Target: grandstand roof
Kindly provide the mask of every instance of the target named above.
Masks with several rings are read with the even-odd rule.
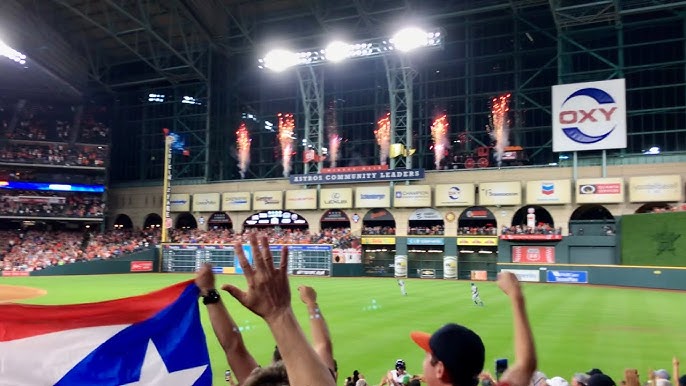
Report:
[[[77,96],[90,90],[118,91],[128,87],[156,84],[174,84],[208,80],[209,66],[202,64],[211,50],[226,56],[262,54],[272,43],[275,36],[299,49],[323,45],[324,35],[343,34],[352,39],[375,37],[387,32],[399,21],[411,19],[440,26],[446,19],[462,15],[510,10],[514,8],[548,7],[559,28],[571,28],[584,23],[621,23],[622,18],[648,12],[675,12],[686,6],[686,0],[604,0],[579,2],[575,0],[270,0],[6,0],[0,3],[0,37],[14,47],[27,54],[31,60],[27,70],[5,62],[0,67],[2,87]]]

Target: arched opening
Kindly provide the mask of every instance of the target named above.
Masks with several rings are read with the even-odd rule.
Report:
[[[608,209],[601,205],[597,204],[585,204],[575,210],[570,217],[569,226],[569,234],[578,236],[593,235],[614,235],[616,229],[614,217]]]
[[[376,208],[368,211],[363,218],[363,224],[362,235],[395,235],[396,227],[396,223],[394,217],[387,209]]]
[[[495,215],[487,208],[479,206],[474,206],[465,209],[460,215],[458,219],[458,235],[490,235],[495,236],[497,233],[497,221]]]
[[[601,205],[595,204],[587,204],[581,206],[574,211],[570,217],[570,220],[610,220],[614,222],[614,217],[608,209]]]
[[[443,217],[440,212],[432,208],[423,208],[415,210],[410,216],[408,223],[408,235],[416,235],[443,236],[445,227]]]
[[[233,227],[232,221],[228,214],[223,212],[215,212],[209,217],[208,222],[208,230],[231,230]]]
[[[517,210],[513,216],[511,226],[510,228],[504,227],[502,233],[505,234],[552,234],[556,233],[553,217],[544,207],[536,205],[528,205]]]
[[[196,229],[198,224],[195,218],[191,213],[187,212],[183,212],[178,216],[176,220],[176,224],[175,229]]]
[[[638,208],[635,212],[636,214],[649,213],[660,213],[673,211],[674,207],[670,204],[665,202],[654,202],[652,203],[647,203]]]
[[[254,213],[243,222],[243,230],[256,229],[262,230],[271,229],[277,230],[284,229],[306,231],[309,229],[309,225],[306,219],[300,215],[291,211],[273,210]]]
[[[328,209],[322,216],[320,221],[321,231],[320,235],[312,242],[319,242],[333,245],[332,254],[333,263],[361,263],[361,259],[362,251],[359,237],[351,235],[350,227],[351,223],[347,214],[343,211],[339,209]]]
[[[458,246],[457,261],[457,278],[464,280],[482,280],[486,277],[494,277],[497,273],[498,240],[497,233],[497,221],[495,215],[487,208],[480,206],[474,206],[465,209],[458,218],[458,235],[457,242]]]
[[[320,221],[320,225],[322,230],[329,229],[350,228],[350,220],[346,213],[339,209],[328,209],[322,216]]]
[[[115,219],[113,226],[114,229],[132,229],[133,227],[133,223],[131,219],[128,215],[124,214],[119,214]]]
[[[143,228],[145,229],[149,229],[160,228],[162,225],[162,220],[161,216],[155,213],[151,213],[146,216],[146,217],[144,221],[144,225]]]
[[[395,237],[384,237],[386,236],[395,236],[396,223],[394,217],[387,209],[377,208],[368,211],[363,217],[362,241],[363,247],[363,262],[365,275],[370,276],[394,276],[395,258],[396,251],[395,244]]]

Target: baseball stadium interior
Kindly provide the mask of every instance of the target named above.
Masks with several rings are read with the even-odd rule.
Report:
[[[290,245],[288,272],[296,276],[496,281],[500,272],[514,272],[521,282],[574,283],[686,291],[686,1],[652,0],[3,0],[0,4],[0,268],[3,277],[144,272],[194,273],[209,261],[217,274],[242,275],[234,243],[248,244],[255,231],[267,236],[277,263],[283,245]],[[592,386],[585,375],[565,383],[547,382],[548,386]]]

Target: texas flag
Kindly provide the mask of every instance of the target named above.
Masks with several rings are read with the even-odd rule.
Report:
[[[199,289],[192,281],[187,281],[144,295],[95,303],[53,306],[9,304],[0,306],[0,386],[46,385],[211,385],[212,378],[208,350],[199,315],[198,299]]]

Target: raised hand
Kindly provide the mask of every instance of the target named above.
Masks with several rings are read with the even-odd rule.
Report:
[[[300,299],[307,305],[312,305],[316,304],[317,300],[317,294],[315,290],[311,287],[307,286],[300,286],[299,285],[298,290],[300,294]]]
[[[208,290],[215,289],[215,279],[214,275],[212,271],[212,265],[206,262],[200,269],[197,273],[194,281],[201,291],[201,295],[206,295]]]
[[[280,266],[277,270],[274,266],[267,238],[260,234],[258,245],[258,237],[253,233],[249,237],[253,255],[254,269],[246,259],[241,243],[234,244],[236,254],[247,281],[247,291],[243,291],[232,285],[223,285],[222,289],[228,292],[244,306],[267,321],[274,318],[290,310],[291,294],[288,279],[288,249],[285,245],[282,250]]]
[[[498,274],[498,278],[497,282],[498,286],[504,293],[510,297],[517,296],[521,296],[521,289],[519,281],[516,276],[516,275],[510,272],[502,272]]]

